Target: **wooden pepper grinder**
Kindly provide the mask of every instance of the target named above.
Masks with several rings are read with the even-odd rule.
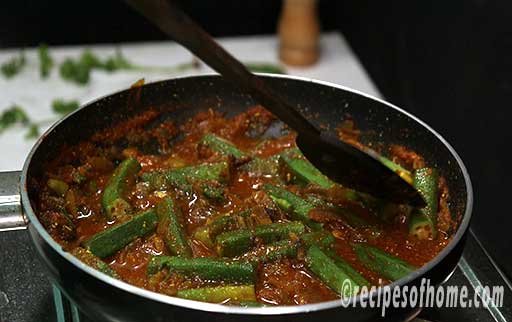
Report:
[[[279,55],[281,60],[286,64],[294,66],[306,66],[314,64],[318,60],[319,54],[319,48],[318,41],[320,28],[317,13],[317,0],[283,0],[283,6],[278,26],[279,42]]]

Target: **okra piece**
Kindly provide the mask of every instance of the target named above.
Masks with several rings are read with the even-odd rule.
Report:
[[[247,251],[253,247],[253,241],[254,235],[252,231],[248,229],[241,229],[230,232],[223,233],[217,236],[216,241],[216,249],[218,254],[223,257],[234,257],[239,255]]]
[[[171,197],[167,197],[159,203],[156,207],[159,222],[158,224],[157,231],[163,235],[165,243],[170,253],[177,256],[191,256],[192,252],[189,245],[188,245],[183,226],[180,220],[181,213],[177,207],[176,208]]]
[[[108,264],[104,262],[98,257],[93,254],[89,251],[81,247],[77,247],[70,252],[72,255],[79,259],[86,264],[105,274],[115,278],[120,278],[118,274]]]
[[[296,258],[299,244],[295,242],[288,240],[283,240],[264,246],[252,251],[246,253],[238,257],[237,260],[243,260],[255,264],[266,262],[270,262],[279,260],[283,258]]]
[[[342,269],[336,265],[334,261],[317,246],[313,245],[308,250],[306,254],[306,262],[308,269],[318,276],[320,280],[335,292],[340,295],[348,298],[354,295],[358,292],[360,286]]]
[[[220,153],[224,155],[228,155],[232,156],[237,159],[240,159],[248,156],[247,154],[239,149],[232,143],[225,139],[210,133],[208,133],[200,139],[200,143],[212,150]]]
[[[359,286],[365,286],[369,287],[370,283],[351,265],[334,251],[335,250],[329,249],[323,249],[324,253],[328,255],[332,259],[336,265],[348,274],[355,283]]]
[[[313,194],[308,194],[305,196],[305,200],[316,208],[329,208],[334,209],[339,208],[331,201],[326,199],[330,197],[321,197],[317,195]],[[341,192],[339,194],[340,198],[343,197],[343,200],[352,201],[358,201],[355,191],[343,188],[339,185],[335,187]]]
[[[254,175],[263,176],[268,176],[277,177],[279,173],[279,162],[280,156],[277,154],[266,158],[255,158],[249,162],[241,166],[241,170],[246,171]]]
[[[214,242],[216,237],[221,233],[226,231],[233,230],[238,228],[238,223],[237,219],[229,214],[217,218],[196,230],[194,234],[194,238],[202,242],[209,247],[213,247]]]
[[[374,271],[386,278],[392,281],[397,280],[407,275],[417,269],[416,267],[408,263],[397,257],[375,247],[359,243],[352,245],[359,261],[369,269]]]
[[[245,302],[256,302],[256,297],[254,285],[230,285],[226,286],[208,287],[177,291],[176,297],[204,302],[217,303],[223,303],[227,301],[236,303]]]
[[[204,196],[211,201],[220,203],[225,201],[224,189],[221,187],[219,187],[206,183],[202,185],[202,191]]]
[[[226,282],[253,283],[255,276],[255,269],[252,264],[245,262],[239,262],[205,257],[201,258],[190,258],[171,256],[154,256],[147,265],[147,274],[152,275],[166,267],[169,271],[188,276],[198,277],[207,280],[221,281]]]
[[[379,161],[385,165],[387,167],[396,173],[406,181],[410,184],[413,184],[413,177],[410,171],[407,170],[398,164],[383,156],[379,156]]]
[[[249,162],[243,165],[241,169],[250,173],[262,176],[270,176],[278,178],[281,166],[280,165],[280,161],[283,156],[291,157],[295,157],[301,154],[300,150],[297,148],[291,148],[263,159],[261,158],[255,158]]]
[[[333,206],[333,204],[332,203],[325,200],[316,195],[311,194],[307,194],[305,197],[306,202],[310,203],[313,207],[318,208],[332,208]]]
[[[54,191],[54,192],[60,196],[64,196],[68,190],[69,187],[67,183],[61,180],[55,179],[49,179],[47,183],[48,187]]]
[[[134,158],[127,158],[118,165],[104,189],[102,197],[102,206],[108,221],[114,216],[122,215],[128,212],[131,207],[126,198],[130,184],[135,182],[136,177],[141,168],[139,162]]]
[[[350,209],[349,208],[336,205],[317,196],[313,195],[307,195],[305,200],[316,208],[320,208],[328,210],[333,212],[334,214],[339,215],[344,218],[347,223],[354,228],[358,228],[362,227],[371,226],[369,222]]]
[[[239,228],[253,228],[262,225],[272,224],[272,220],[270,216],[264,206],[259,205],[238,213],[236,216],[238,223]]]
[[[286,170],[286,176],[291,175],[287,180],[293,183],[302,185],[313,184],[317,185],[323,188],[331,188],[335,183],[331,181],[307,160],[301,155],[300,157],[291,157],[287,155],[283,155],[281,158],[281,161],[284,166]]]
[[[417,237],[421,239],[426,239],[430,237],[435,238],[437,237],[438,196],[438,189],[439,177],[436,169],[430,168],[423,168],[415,170],[414,174],[414,186],[423,197],[426,202],[426,207],[419,209],[415,209],[411,214],[409,221],[409,234]]]
[[[212,180],[224,183],[229,179],[229,165],[225,160],[223,162],[202,164],[195,166],[191,166],[173,170],[159,171],[148,172],[142,175],[143,181],[148,182],[151,188],[156,189],[168,188],[172,186],[184,191],[190,191],[192,188],[192,183],[198,181]]]
[[[320,230],[323,224],[315,222],[309,217],[309,213],[314,207],[313,205],[300,197],[282,188],[269,184],[265,184],[264,189],[269,195],[274,202],[283,210],[289,214],[293,220],[297,220],[301,221],[314,230]]]
[[[323,231],[318,231],[307,233],[301,236],[301,241],[303,245],[307,248],[308,248],[313,245],[317,245],[321,248],[330,248],[335,241],[335,237],[332,234],[332,233],[328,231],[322,230]]]
[[[284,241],[279,241],[271,244],[264,247],[264,253],[256,259],[251,262],[258,262],[256,263],[269,262],[279,260],[283,258],[296,258],[298,250],[298,243],[287,240]]]
[[[109,228],[94,235],[89,239],[83,243],[83,246],[93,254],[101,258],[103,258],[113,254],[137,238],[142,237],[154,231],[155,231],[158,222],[158,218],[155,210],[151,209],[135,215],[127,221]]]
[[[299,236],[303,234],[305,229],[304,225],[300,222],[290,222],[288,223],[275,223],[257,226],[253,229],[241,229],[223,233],[217,236],[216,243],[217,252],[220,256],[227,257],[235,257],[247,251],[253,247],[254,242],[254,238],[260,238],[266,243],[270,243],[281,240],[290,238],[293,235]]]
[[[350,209],[343,207],[338,206],[324,200],[313,195],[308,195],[306,200],[310,203],[316,208],[323,208],[328,210],[332,210],[333,213],[342,217],[350,227],[355,228],[370,228],[375,234],[380,234],[380,229],[375,225],[369,222],[365,219],[354,212]]]

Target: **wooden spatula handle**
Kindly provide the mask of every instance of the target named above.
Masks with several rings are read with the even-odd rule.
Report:
[[[297,132],[310,137],[317,137],[320,132],[315,126],[308,121],[278,93],[267,86],[261,78],[249,72],[245,66],[214,41],[206,32],[171,1],[163,0],[125,0],[129,5],[144,16],[169,36],[182,45],[240,89],[246,91],[261,105],[268,109]]]

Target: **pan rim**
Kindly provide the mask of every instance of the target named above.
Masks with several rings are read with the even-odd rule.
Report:
[[[341,299],[317,303],[301,305],[254,308],[222,305],[183,299],[162,294],[143,289],[111,277],[94,269],[63,250],[61,246],[53,239],[39,221],[31,205],[27,188],[27,174],[33,156],[45,139],[47,135],[70,117],[96,102],[125,91],[127,89],[123,89],[92,100],[84,104],[78,109],[52,125],[35,143],[25,161],[20,179],[20,187],[22,206],[26,217],[44,241],[52,247],[54,251],[81,270],[105,283],[122,290],[144,298],[166,304],[173,305],[195,310],[217,313],[248,315],[271,315],[296,314],[338,308],[343,308]],[[264,73],[257,73],[262,77],[286,79],[316,84],[353,93],[377,102],[397,111],[418,123],[435,136],[448,150],[457,162],[464,179],[467,194],[465,212],[457,231],[448,245],[430,261],[415,271],[392,283],[387,285],[391,288],[404,285],[414,280],[428,272],[449,254],[461,240],[468,228],[472,212],[473,202],[473,190],[468,171],[460,157],[454,149],[441,135],[420,119],[412,114],[392,104],[381,99],[357,90],[342,85],[320,80],[297,76],[283,75]],[[221,78],[219,74],[212,73],[189,76],[175,77],[148,83],[143,86],[148,85],[193,78]],[[357,302],[355,306],[360,302],[361,296],[359,295],[351,298],[350,306],[354,306],[353,300]]]

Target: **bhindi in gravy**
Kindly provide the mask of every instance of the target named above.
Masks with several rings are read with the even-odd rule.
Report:
[[[37,206],[38,217],[49,232],[63,247],[85,263],[110,276],[152,291],[193,300],[244,306],[293,305],[321,302],[355,294],[360,286],[382,285],[401,278],[431,260],[450,240],[450,231],[455,225],[447,206],[448,192],[444,178],[419,155],[400,146],[392,146],[383,151],[381,161],[416,187],[427,201],[427,208],[417,209],[388,203],[332,182],[309,163],[295,145],[295,133],[285,130],[278,137],[267,137],[264,133],[276,120],[267,110],[257,106],[231,118],[210,110],[201,112],[182,124],[166,121],[149,126],[159,115],[151,110],[133,119],[98,133],[89,140],[66,148],[48,165],[45,179],[40,183]],[[360,146],[354,125],[346,122],[338,128],[341,140]],[[354,286],[352,293],[342,294],[342,285],[346,279]],[[144,146],[158,146],[158,151],[147,152]]]

